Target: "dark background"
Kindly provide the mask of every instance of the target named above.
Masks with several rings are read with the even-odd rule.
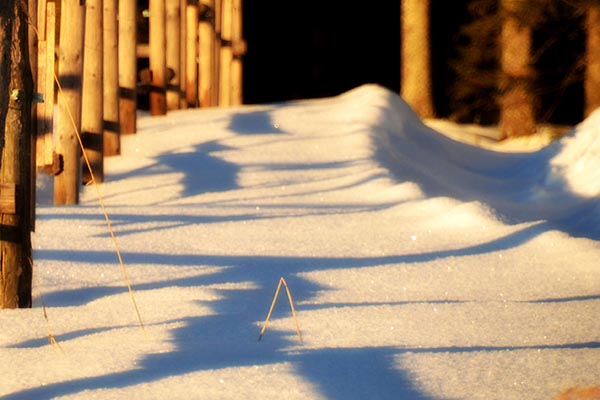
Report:
[[[249,49],[244,58],[244,103],[249,104],[275,102],[337,95],[365,83],[377,83],[399,94],[400,88],[400,1],[384,1],[357,3],[339,0],[325,0],[313,3],[289,0],[259,0],[243,2],[243,33]],[[545,49],[543,54],[536,54],[536,66],[547,71],[537,79],[539,98],[539,118],[544,122],[574,124],[582,119],[582,90],[581,79],[565,84],[561,82],[573,69],[584,48],[584,36],[577,21],[557,21],[544,25],[535,35],[535,46]],[[450,117],[454,106],[449,94],[456,83],[456,75],[451,65],[459,62],[456,47],[462,25],[469,22],[468,1],[431,1],[431,35],[434,99],[437,115],[441,117]]]

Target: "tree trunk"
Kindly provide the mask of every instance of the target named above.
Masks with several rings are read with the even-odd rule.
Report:
[[[504,17],[500,39],[501,63],[501,75],[499,83],[500,93],[500,130],[503,138],[533,134],[536,130],[533,88],[533,73],[531,67],[531,56],[532,36],[531,27],[525,25],[524,18],[519,18],[522,3],[518,0],[502,0],[501,7]]]
[[[6,0],[0,10],[0,75],[6,79],[0,79],[0,127],[1,133],[0,144],[2,152],[0,168],[0,251],[0,308],[31,307],[31,284],[32,272],[31,249],[31,231],[32,225],[30,208],[33,206],[30,200],[31,186],[31,138],[32,134],[31,123],[33,84],[28,54],[28,43],[26,5],[19,0]]]
[[[586,57],[586,69],[584,85],[585,95],[585,114],[586,118],[593,111],[600,106],[600,3],[594,2],[588,5],[586,28],[587,34]]]
[[[87,165],[83,166],[82,175],[83,183],[86,184],[92,181],[92,174],[95,182],[103,182],[104,178],[103,157],[103,133],[104,129],[103,94],[103,0],[86,0],[85,46],[82,103],[83,110],[82,117],[82,139],[84,144],[85,154],[90,164],[92,172],[89,171]]]
[[[401,95],[421,118],[429,118],[434,117],[434,110],[431,77],[429,18],[430,10],[430,0],[401,0]]]
[[[137,60],[136,13],[136,0],[119,0],[118,18],[119,54],[119,75],[120,97],[119,105],[120,111],[120,134],[132,134],[136,132],[137,128],[137,120],[136,116],[137,102]]]
[[[79,200],[79,190],[81,179],[81,151],[77,136],[81,128],[81,97],[83,66],[83,52],[85,17],[85,9],[79,0],[61,0],[59,63],[59,81],[62,88],[58,95],[57,152],[63,159],[64,171],[55,177],[54,188],[54,200],[56,205],[77,204]]]
[[[103,56],[104,62],[103,66],[104,84],[103,108],[104,116],[104,156],[112,156],[120,154],[120,127],[119,104],[118,59],[119,61],[118,48],[118,0],[104,0],[104,43]]]

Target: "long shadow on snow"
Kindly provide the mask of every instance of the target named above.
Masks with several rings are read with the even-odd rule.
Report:
[[[9,395],[6,399],[50,398],[98,388],[118,388],[196,371],[284,362],[292,363],[300,374],[316,385],[324,396],[330,398],[363,399],[428,399],[410,384],[410,378],[393,366],[391,356],[407,350],[389,348],[327,349],[291,352],[286,349],[295,341],[292,328],[289,332],[269,331],[262,343],[257,343],[258,323],[264,317],[279,277],[286,276],[297,302],[311,299],[316,291],[324,289],[295,275],[300,272],[353,268],[365,268],[382,265],[425,262],[446,257],[473,255],[510,248],[526,242],[543,232],[546,227],[540,224],[531,226],[490,242],[464,248],[419,254],[355,258],[333,257],[290,257],[198,255],[165,255],[141,253],[122,253],[126,264],[184,266],[221,266],[222,270],[213,274],[135,285],[135,290],[150,290],[163,287],[180,286],[185,287],[227,283],[254,282],[259,289],[237,290],[218,290],[222,300],[209,303],[216,315],[186,318],[184,327],[175,330],[173,340],[177,350],[169,353],[147,355],[137,364],[139,369],[53,384]],[[210,190],[228,190],[237,187],[236,176],[240,168],[213,157],[208,153],[220,149],[219,144],[211,144],[197,147],[196,152],[161,155],[152,167],[126,174],[130,175],[162,173],[164,164],[171,170],[185,173],[183,195],[192,195]],[[62,260],[105,263],[115,263],[113,252],[36,250],[36,258],[40,260]],[[109,287],[84,293],[80,290],[49,293],[44,296],[48,305],[81,305],[100,297],[115,293],[118,289]],[[241,134],[266,133],[264,129],[267,125],[272,133],[280,133],[266,113],[255,115],[239,115],[232,120],[231,129]],[[197,173],[213,169],[222,175],[218,185],[214,187],[214,175],[205,183]],[[86,332],[71,332],[67,339]]]
[[[110,180],[115,181],[133,177],[158,176],[171,172],[184,174],[180,182],[183,187],[182,191],[174,194],[173,198],[179,198],[183,196],[192,196],[208,192],[231,190],[238,188],[237,178],[239,167],[210,154],[226,148],[213,141],[196,145],[192,151],[163,153],[157,156],[153,164],[136,169],[120,174],[111,175]]]
[[[176,347],[176,351],[159,354],[148,354],[137,363],[138,369],[122,372],[52,384],[7,395],[5,399],[51,398],[101,388],[119,388],[197,371],[234,367],[267,365],[273,363],[289,362],[310,382],[317,386],[326,398],[362,399],[366,397],[380,399],[406,399],[429,400],[412,385],[410,378],[399,368],[394,367],[392,357],[406,352],[425,351],[455,352],[511,350],[513,348],[451,347],[424,349],[388,348],[363,348],[303,350],[301,346],[290,352],[290,347],[295,345],[293,327],[285,332],[270,329],[261,343],[257,342],[259,325],[265,315],[279,277],[286,276],[298,304],[311,299],[316,291],[325,289],[296,276],[300,272],[349,268],[365,268],[382,265],[423,262],[446,257],[473,255],[517,246],[534,238],[548,227],[543,224],[537,224],[489,242],[463,248],[419,254],[355,258],[188,255],[162,255],[142,253],[123,253],[125,263],[154,264],[176,266],[195,266],[224,267],[215,273],[148,283],[134,286],[136,290],[150,290],[165,287],[179,286],[183,287],[250,282],[255,283],[258,289],[216,289],[221,299],[202,303],[213,308],[214,315],[185,318],[183,327],[174,330],[172,340]],[[114,253],[104,252],[37,250],[39,260],[62,260],[105,263],[114,261]],[[81,292],[61,291],[44,295],[48,306],[81,304],[76,298]],[[548,348],[580,348],[597,347],[597,343],[556,345]],[[66,338],[74,338],[79,333],[71,332]],[[280,316],[282,311],[280,303],[275,315]],[[301,325],[302,308],[298,308]],[[99,289],[94,295],[103,296]],[[84,300],[92,301],[91,295]]]
[[[300,272],[423,262],[446,257],[473,255],[513,247],[526,242],[544,231],[546,227],[541,223],[489,242],[464,248],[426,253],[376,257],[349,258],[241,256],[197,255],[164,255],[141,253],[123,253],[125,263],[192,266],[222,266],[222,270],[211,275],[201,274],[195,277],[134,285],[136,290],[148,290],[172,286],[198,286],[223,283],[254,282],[259,289],[237,290],[217,290],[223,298],[209,303],[216,315],[185,318],[185,326],[174,330],[175,351],[161,354],[148,354],[137,363],[138,369],[52,384],[7,395],[5,399],[51,398],[101,388],[119,388],[196,371],[284,362],[291,362],[301,375],[317,386],[326,398],[364,399],[362,398],[429,400],[412,386],[410,379],[402,370],[393,367],[392,355],[415,349],[381,348],[303,350],[293,351],[285,350],[294,344],[293,328],[288,332],[269,331],[263,342],[257,344],[258,324],[265,315],[274,289],[280,277],[285,275],[297,301],[313,298],[315,291],[325,289],[296,276]],[[190,195],[212,189],[194,174],[194,169],[206,168],[207,162],[225,170],[223,180],[215,190],[226,190],[236,187],[237,167],[192,153],[165,154],[157,162],[155,169],[164,163],[174,169],[186,171],[185,193]],[[62,260],[105,263],[115,263],[113,252],[36,250],[37,260]],[[45,294],[49,306],[81,304],[114,292],[115,288],[106,288],[80,298],[82,291],[63,291]],[[243,133],[263,133],[264,129],[247,125],[246,116],[239,116],[231,126]],[[265,114],[260,124],[271,124],[270,118]],[[79,333],[73,332],[66,337],[74,337]],[[469,350],[456,347],[455,351]]]

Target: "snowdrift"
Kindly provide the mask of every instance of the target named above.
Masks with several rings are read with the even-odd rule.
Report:
[[[100,187],[146,329],[142,333],[93,189],[84,187],[80,205],[63,207],[39,204],[34,238],[34,309],[0,311],[0,397],[4,400],[57,399],[151,399],[422,400],[451,399],[480,400],[553,400],[564,394],[598,390],[600,347],[600,243],[597,239],[598,203],[597,113],[562,140],[534,153],[499,153],[459,143],[425,126],[396,94],[377,86],[367,85],[340,96],[324,99],[223,109],[183,110],[159,117],[140,116],[137,134],[123,137],[122,156],[108,158],[105,167],[106,180]],[[285,294],[280,297],[263,340],[256,340],[281,276],[287,280],[295,301],[303,342],[299,343]],[[62,352],[48,343],[49,331],[58,342]]]
[[[417,181],[428,195],[447,195],[463,201],[478,201],[489,205],[504,219],[510,222],[545,220],[570,233],[600,239],[600,123],[600,109],[594,113],[569,133],[545,148],[532,153],[510,153],[487,150],[456,141],[426,126],[399,96],[379,86],[367,85],[346,94],[353,101],[364,106],[364,112],[372,119],[366,122],[370,127],[375,156],[397,179]]]

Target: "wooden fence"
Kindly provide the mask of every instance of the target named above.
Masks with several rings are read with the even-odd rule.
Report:
[[[74,204],[78,202],[81,184],[104,181],[103,157],[120,154],[120,135],[136,133],[137,128],[136,116],[138,93],[143,87],[148,90],[150,115],[163,115],[172,110],[191,107],[229,106],[242,104],[242,57],[247,50],[242,35],[242,0],[150,0],[148,9],[141,9],[135,0],[29,0],[34,39],[30,41],[30,56],[38,94],[35,110],[37,135],[36,156],[37,170],[54,176],[54,204]],[[147,21],[149,30],[148,43],[144,43],[140,28]],[[149,69],[140,69],[138,60],[148,57]]]

